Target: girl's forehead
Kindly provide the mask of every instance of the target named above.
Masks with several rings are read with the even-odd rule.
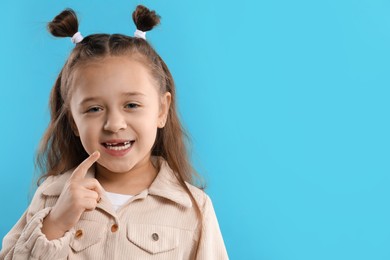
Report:
[[[84,62],[77,66],[75,72],[77,76],[81,76],[83,78],[86,76],[90,76],[97,77],[95,76],[106,77],[114,74],[117,76],[121,76],[125,75],[132,76],[133,79],[137,79],[143,77],[152,77],[152,76],[149,70],[144,64],[139,61],[135,59],[128,58],[127,56],[122,56],[114,57],[111,56],[100,59],[95,59],[88,61]]]
[[[74,91],[79,92],[105,92],[110,91],[133,92],[138,92],[146,94],[157,91],[157,84],[147,67],[142,63],[136,60],[125,57],[108,57],[103,59],[91,61],[82,64],[75,69],[71,85]]]

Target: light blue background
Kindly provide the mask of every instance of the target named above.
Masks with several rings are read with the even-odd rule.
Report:
[[[0,238],[4,236],[27,207],[33,173],[33,156],[48,120],[47,102],[50,89],[72,46],[69,39],[54,39],[45,30],[46,23],[67,6],[75,8],[81,20],[80,29],[84,35],[98,32],[132,34],[134,30],[130,15],[136,4],[143,3],[162,15],[162,25],[147,35],[170,68],[176,81],[182,118],[193,139],[192,155],[197,168],[206,178],[228,251],[231,259],[303,260],[390,259],[390,215],[389,202],[390,166],[389,80],[390,63],[390,2],[377,0],[330,0],[326,1],[290,0],[261,1],[245,0],[228,2],[220,0],[114,1],[8,1],[1,2],[0,84],[1,90],[0,114],[1,120],[1,209]]]

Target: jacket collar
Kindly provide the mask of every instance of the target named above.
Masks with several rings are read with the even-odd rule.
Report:
[[[152,183],[148,190],[150,195],[160,196],[168,199],[187,208],[192,207],[192,202],[188,194],[178,181],[173,171],[169,166],[167,162],[162,157],[158,157],[159,164],[160,166],[160,170],[155,179]]]
[[[152,157],[152,159],[160,164],[160,170],[155,179],[147,190],[149,195],[157,196],[165,198],[170,200],[180,205],[188,208],[192,207],[192,202],[189,196],[185,190],[181,185],[177,179],[173,171],[169,166],[167,162],[161,157]],[[59,196],[66,182],[72,174],[73,169],[54,177],[55,179],[47,187],[43,189],[42,194],[46,196]],[[95,174],[95,170],[93,166],[87,171],[86,178],[94,178]]]

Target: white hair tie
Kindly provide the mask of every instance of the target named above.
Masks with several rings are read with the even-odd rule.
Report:
[[[134,37],[141,38],[145,40],[146,40],[146,32],[144,32],[140,30],[136,29],[136,31],[134,33]]]
[[[76,44],[82,41],[83,39],[83,37],[80,32],[76,32],[71,39],[72,43]]]

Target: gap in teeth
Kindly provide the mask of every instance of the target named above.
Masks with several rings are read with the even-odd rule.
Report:
[[[125,141],[127,142],[119,143],[106,143],[107,146],[114,146],[120,144],[127,145],[131,143],[131,141]]]

